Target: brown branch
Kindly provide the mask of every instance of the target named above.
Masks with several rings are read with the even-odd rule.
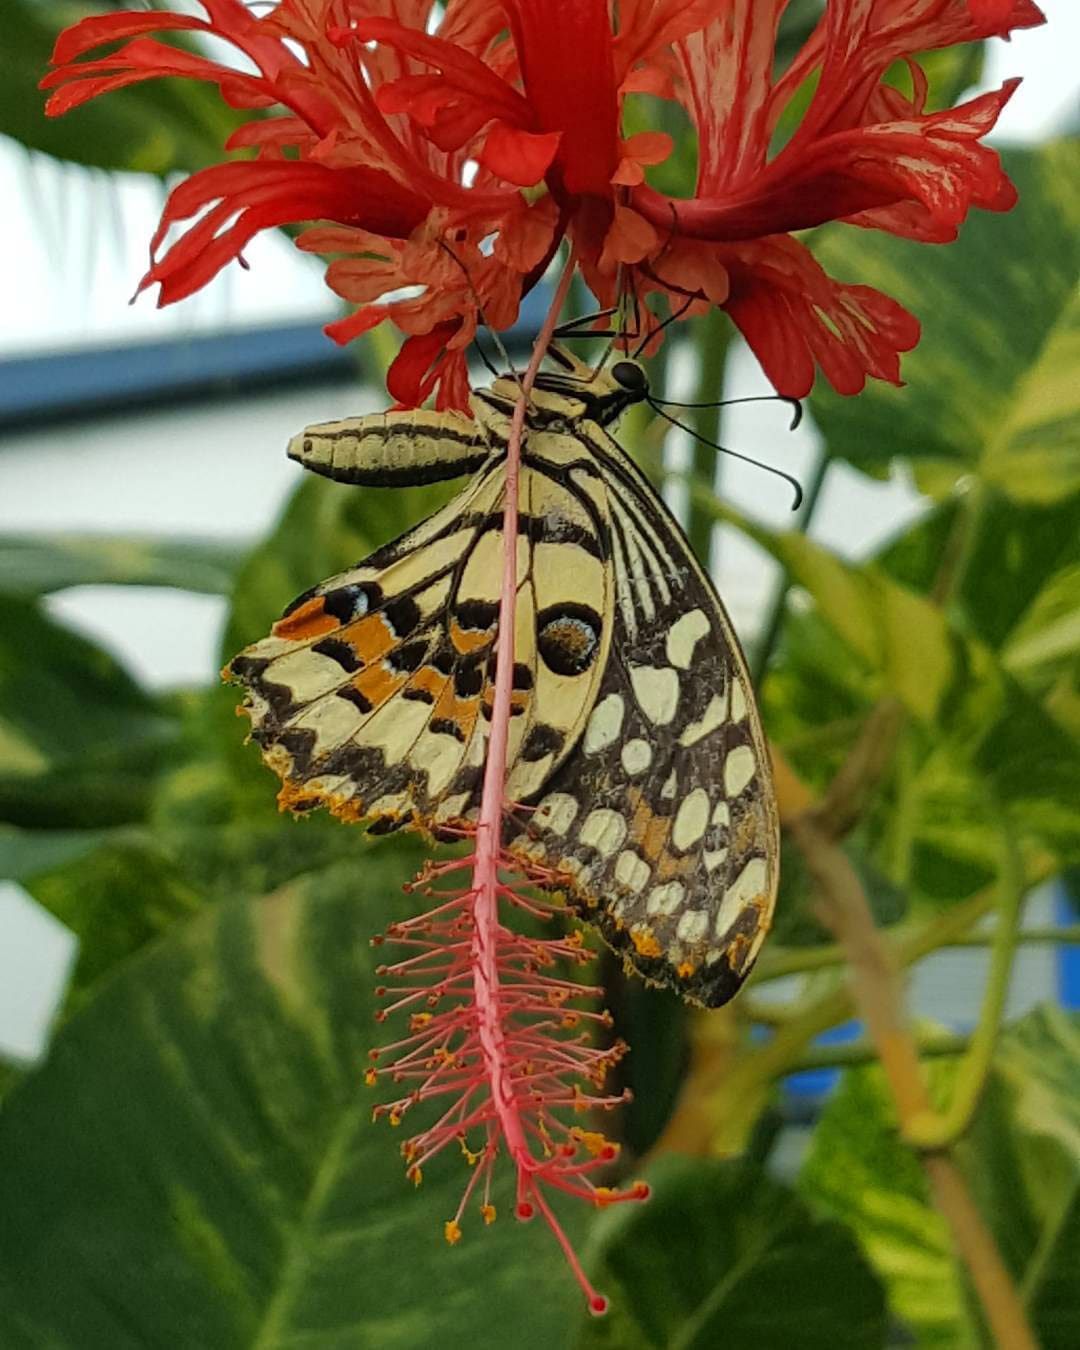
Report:
[[[852,863],[812,811],[788,819],[787,828],[800,849],[819,891],[821,919],[847,951],[855,1000],[877,1050],[894,1101],[902,1134],[935,1116],[922,1074],[915,1039],[906,1020],[899,972],[888,945],[874,923],[865,892]],[[1038,1350],[1020,1298],[990,1233],[976,1207],[966,1181],[947,1149],[919,1153],[936,1205],[950,1227],[956,1249],[967,1268],[997,1345],[1003,1350]]]

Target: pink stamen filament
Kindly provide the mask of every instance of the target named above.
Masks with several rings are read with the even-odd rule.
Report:
[[[592,1287],[543,1193],[547,1186],[595,1205],[645,1197],[643,1186],[617,1192],[596,1188],[587,1175],[615,1159],[617,1147],[552,1115],[552,1107],[575,1113],[612,1109],[628,1099],[628,1094],[602,1095],[603,1078],[627,1049],[621,1041],[601,1048],[589,1044],[588,1027],[611,1028],[610,1014],[571,1005],[594,994],[592,986],[559,976],[556,964],[581,965],[592,959],[576,935],[540,939],[518,935],[500,920],[500,901],[544,922],[557,913],[554,904],[516,889],[522,884],[553,888],[565,880],[556,870],[511,856],[502,846],[504,823],[512,813],[528,809],[504,800],[514,660],[520,458],[528,397],[566,295],[575,260],[571,257],[523,378],[508,440],[503,528],[503,558],[492,709],[479,814],[470,856],[426,865],[409,889],[434,899],[437,908],[390,926],[384,938],[414,953],[377,968],[378,976],[394,982],[375,991],[386,1002],[375,1015],[380,1022],[397,1013],[406,1017],[409,1034],[370,1053],[369,1083],[382,1079],[411,1087],[402,1098],[374,1109],[396,1126],[414,1106],[453,1097],[434,1124],[404,1141],[407,1176],[418,1183],[425,1163],[456,1142],[474,1170],[446,1234],[451,1243],[460,1239],[460,1221],[483,1176],[483,1215],[491,1222],[490,1191],[494,1160],[504,1148],[517,1172],[516,1215],[524,1221],[539,1212],[550,1226],[594,1312],[603,1312],[607,1302]],[[475,1149],[468,1140],[480,1130],[485,1140]]]

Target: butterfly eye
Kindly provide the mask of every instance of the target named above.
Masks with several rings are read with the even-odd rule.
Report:
[[[550,607],[540,612],[537,617],[537,648],[546,665],[557,674],[570,676],[583,673],[591,664],[599,647],[602,620],[597,612],[587,606],[569,603]]]
[[[622,388],[628,392],[644,396],[648,390],[648,382],[643,368],[635,362],[623,360],[615,363],[611,370],[612,377]]]

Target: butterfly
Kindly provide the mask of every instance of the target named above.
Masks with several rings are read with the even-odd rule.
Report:
[[[521,457],[515,634],[505,798],[529,810],[508,813],[503,843],[526,863],[553,870],[569,902],[597,924],[605,940],[641,975],[707,1007],[726,1003],[748,975],[771,922],[778,878],[778,821],[766,745],[743,657],[720,598],[664,503],[608,430],[622,411],[649,394],[644,368],[627,358],[595,371],[560,346],[550,348],[557,369],[541,371],[529,398]],[[507,375],[471,394],[471,413],[397,411],[311,426],[290,442],[289,455],[305,467],[342,483],[389,487],[469,476],[463,490],[443,508],[360,563],[299,596],[265,637],[234,657],[224,674],[245,685],[253,738],[283,783],[279,801],[294,812],[321,805],[380,834],[409,825],[440,834],[476,821],[493,699],[507,443],[519,385]]]

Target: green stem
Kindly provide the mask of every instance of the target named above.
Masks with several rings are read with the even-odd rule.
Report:
[[[849,1019],[855,1010],[851,988],[846,984],[831,990],[800,1009],[797,1017],[779,1027],[775,1035],[760,1048],[746,1055],[740,1068],[748,1080],[746,1091],[752,1091],[752,1085],[786,1075],[802,1058],[816,1035]],[[917,929],[897,937],[893,944],[893,959],[899,970],[914,964],[967,931],[992,908],[995,893],[992,887],[983,892],[950,908]]]
[[[779,637],[783,621],[790,584],[790,574],[784,569],[775,587],[767,618],[750,663],[752,682],[755,689],[759,688]],[[831,461],[827,452],[823,448],[807,487],[794,528],[797,533],[806,534],[813,520]]]
[[[693,402],[719,401],[723,398],[725,369],[730,337],[730,327],[726,316],[721,310],[713,309],[699,322],[699,329],[695,345],[699,363],[698,380]],[[688,509],[686,534],[695,553],[705,567],[709,567],[714,518],[692,495]],[[711,483],[715,492],[719,482],[719,469],[716,450],[699,442],[694,442],[691,475],[704,483]],[[715,442],[719,436],[721,411],[718,407],[690,409],[688,422],[698,436]]]
[[[753,983],[760,984],[800,974],[807,974],[840,966],[846,963],[846,955],[837,944],[826,944],[806,949],[775,949],[762,958],[754,972]],[[1080,924],[1057,927],[1021,928],[1014,934],[1017,945],[1080,945]],[[996,931],[973,933],[956,936],[942,943],[942,947],[968,947],[973,948],[993,946],[997,938]]]
[[[1024,900],[1027,892],[1022,861],[1013,829],[1006,813],[999,808],[996,812],[1001,832],[1002,851],[996,923],[992,943],[990,968],[979,1019],[968,1052],[957,1071],[951,1100],[947,1110],[912,1119],[904,1129],[905,1138],[915,1147],[926,1150],[940,1150],[948,1147],[965,1133],[971,1122],[988,1075],[1007,996]]]

